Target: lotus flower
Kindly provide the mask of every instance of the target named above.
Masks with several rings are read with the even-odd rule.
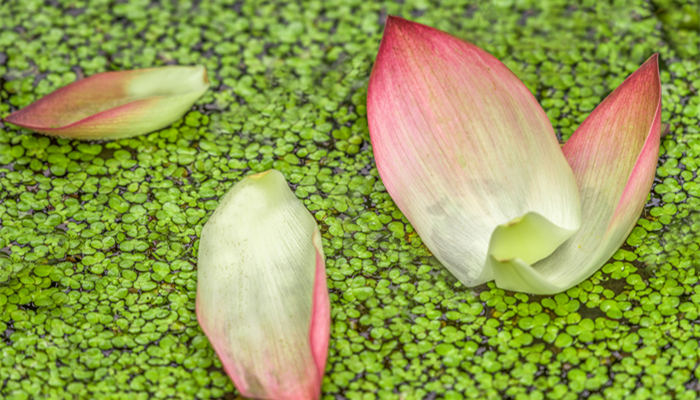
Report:
[[[547,116],[527,88],[507,67],[482,49],[433,28],[395,17],[389,17],[369,84],[367,105],[370,134],[377,167],[386,189],[435,257],[468,287],[492,280],[501,288],[538,294],[550,294],[566,290],[587,278],[606,262],[624,241],[639,217],[654,177],[659,148],[661,99],[657,55],[652,56],[590,114],[561,149]]]
[[[53,136],[87,140],[96,139],[116,139],[138,135],[166,127],[180,118],[207,89],[209,85],[205,68],[200,66],[167,66],[165,67],[100,73],[75,82],[57,90],[26,107],[9,115],[4,121],[38,132]]]
[[[196,311],[200,325],[209,338],[227,373],[244,396],[271,399],[318,399],[326,361],[330,322],[330,308],[325,276],[325,263],[318,229],[315,220],[291,191],[281,173],[271,170],[245,178],[234,186],[222,199],[220,204],[203,228],[199,248]]]

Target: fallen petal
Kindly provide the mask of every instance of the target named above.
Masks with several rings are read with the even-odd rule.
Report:
[[[492,271],[486,267],[492,232],[498,235],[493,244],[511,257],[521,257],[536,261],[547,256],[578,229],[580,222],[579,194],[573,174],[561,150],[547,117],[531,93],[511,71],[494,57],[477,47],[435,29],[396,17],[389,17],[369,84],[367,105],[370,134],[377,166],[385,187],[430,250],[460,281],[471,286],[492,279]],[[525,246],[511,246],[516,237],[525,237],[530,231],[547,242],[531,253]]]
[[[5,121],[31,130],[53,136],[86,140],[97,139],[115,139],[139,135],[166,127],[180,118],[208,88],[208,81],[205,68],[201,66],[167,66],[165,67],[100,73],[73,83],[59,89],[7,117]]]
[[[581,190],[583,223],[580,230],[549,257],[531,266],[521,260],[511,260],[507,262],[492,261],[497,285],[503,288],[541,294],[549,294],[563,291],[587,278],[605,263],[620,246],[636,224],[652,184],[658,159],[661,124],[661,89],[658,70],[658,56],[654,55],[630,76],[601,103],[582,124],[562,149],[575,174],[577,183]]]
[[[229,375],[243,396],[271,399],[318,399],[325,367],[329,337],[330,309],[325,272],[325,263],[318,229],[315,220],[291,191],[281,173],[271,170],[244,178],[223,197],[219,206],[203,228],[199,245],[198,280],[196,310],[199,322]]]

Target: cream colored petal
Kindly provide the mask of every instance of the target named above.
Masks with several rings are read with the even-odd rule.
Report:
[[[329,334],[330,310],[320,238],[315,220],[291,191],[281,173],[271,170],[242,179],[222,198],[221,203],[204,227],[200,240],[198,268],[197,313],[200,324],[239,391],[247,397],[274,399],[318,399],[325,365]]]

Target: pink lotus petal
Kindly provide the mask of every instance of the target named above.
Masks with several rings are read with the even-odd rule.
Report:
[[[370,80],[367,104],[369,128],[377,167],[387,191],[433,253],[465,285],[475,285],[494,278],[487,264],[491,234],[500,227],[511,226],[500,230],[497,249],[516,248],[502,241],[515,240],[526,225],[530,229],[539,229],[538,236],[550,240],[526,255],[529,260],[538,260],[547,256],[578,229],[580,222],[579,194],[573,174],[563,155],[547,117],[531,93],[507,67],[482,49],[435,29],[396,17],[389,17]],[[524,221],[524,225],[518,227],[516,221]]]
[[[162,128],[179,119],[206,90],[208,86],[206,70],[202,67],[167,66],[167,67],[100,73],[73,83],[59,89],[5,118],[7,122],[48,135],[79,139],[114,139],[138,135]]]

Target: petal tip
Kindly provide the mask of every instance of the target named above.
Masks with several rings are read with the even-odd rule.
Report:
[[[404,18],[399,16],[389,15],[386,20],[384,34],[382,39],[383,43],[387,37],[392,38],[396,37],[396,39],[424,40],[426,39],[419,35],[442,35],[448,37],[452,36],[435,28],[413,21]]]
[[[646,61],[648,62],[650,61],[656,64],[658,64],[659,57],[659,53],[657,52],[656,52],[652,54],[652,56]]]
[[[266,171],[265,171],[253,174],[248,176],[249,179],[258,180],[263,178],[272,172],[274,170],[268,170]]]
[[[393,15],[388,15],[385,24],[386,29],[394,29],[407,25],[413,24],[415,23],[399,16]]]
[[[19,126],[16,122],[16,116],[15,114],[19,111],[14,111],[9,115],[1,119],[3,123],[8,123]]]
[[[644,82],[649,82],[660,88],[659,58],[659,53],[654,53],[634,72],[625,79],[630,81],[637,80]]]

